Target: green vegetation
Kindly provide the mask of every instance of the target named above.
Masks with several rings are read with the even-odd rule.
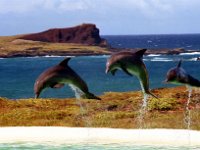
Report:
[[[93,55],[106,54],[110,54],[110,52],[105,48],[104,48],[97,46],[90,46],[78,44],[66,43],[53,43],[34,41],[18,39],[23,35],[19,35],[17,36],[0,36],[0,57],[7,57],[26,56],[32,56],[55,55]]]
[[[80,127],[101,127],[124,128],[140,128],[139,114],[142,101],[142,94],[139,90],[135,92],[125,92],[121,93],[113,92],[108,92],[101,96],[102,100],[101,101],[82,99],[77,101],[75,98],[61,99],[27,99],[11,100],[4,98],[0,98],[0,126],[57,126]],[[153,90],[153,93],[159,96],[159,99],[149,97],[148,109],[145,113],[142,122],[142,128],[186,128],[186,124],[184,123],[185,107],[187,99],[187,92],[185,87],[177,87],[175,88],[166,88]],[[200,94],[193,92],[193,96],[191,99],[190,107],[191,119],[191,128],[200,130],[200,98],[199,100]]]

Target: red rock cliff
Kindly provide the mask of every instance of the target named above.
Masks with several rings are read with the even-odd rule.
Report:
[[[49,29],[49,30],[38,33],[29,34],[22,37],[20,38],[22,39],[29,40],[46,42],[61,43],[77,43],[81,44],[92,45],[107,46],[107,42],[106,40],[101,38],[99,34],[99,29],[95,27],[97,26],[93,24],[83,24],[78,26],[67,28],[59,28]]]

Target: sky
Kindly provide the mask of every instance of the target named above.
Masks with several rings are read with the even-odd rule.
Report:
[[[200,33],[200,0],[0,0],[0,36],[21,34],[38,32],[46,30],[50,28],[57,28],[70,27],[85,23],[94,23],[100,30],[100,35],[121,35],[144,34],[171,34],[194,33]]]

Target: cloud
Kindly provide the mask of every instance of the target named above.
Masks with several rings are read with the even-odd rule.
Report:
[[[4,14],[9,13],[22,13],[38,11],[48,11],[50,10],[54,12],[60,12],[62,13],[72,11],[91,11],[94,13],[104,13],[115,12],[119,10],[123,10],[123,11],[139,13],[149,17],[158,16],[163,13],[170,14],[180,10],[185,10],[188,8],[195,7],[199,6],[200,2],[199,0],[144,0],[91,0],[34,0],[30,1],[26,0],[0,0],[0,13]]]
[[[90,4],[90,0],[35,0],[31,1],[25,0],[14,0],[10,1],[6,0],[0,0],[0,13],[4,14],[9,13],[24,13],[36,11],[48,11],[50,10],[56,12],[77,11],[80,10],[85,10],[89,9]]]
[[[2,20],[0,27],[10,28],[9,31],[13,28],[14,32],[17,28],[21,29],[17,32],[25,32],[24,29],[37,31],[38,30],[42,30],[46,28],[64,26],[71,26],[85,22],[89,22],[97,24],[97,26],[101,27],[104,33],[118,32],[136,33],[143,32],[147,33],[151,31],[156,32],[159,30],[164,32],[171,28],[170,32],[176,32],[180,29],[181,33],[181,29],[185,32],[193,32],[199,30],[198,26],[200,22],[199,19],[200,9],[198,8],[200,5],[200,0],[0,0],[0,19]],[[123,26],[126,25],[126,28]],[[34,24],[34,26],[30,25]]]
[[[21,13],[30,12],[34,10],[34,9],[38,7],[42,4],[41,2],[43,1],[37,0],[32,1],[20,0],[14,0],[10,1],[6,0],[0,0],[0,12],[1,14],[14,13]]]

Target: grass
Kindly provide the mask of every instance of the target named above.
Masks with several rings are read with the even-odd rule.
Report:
[[[35,56],[40,55],[38,56],[49,55],[93,55],[106,54],[110,54],[110,53],[107,48],[105,48],[97,46],[90,46],[78,44],[66,43],[53,43],[34,41],[18,39],[23,35],[18,35],[16,36],[0,36],[0,48],[1,54],[0,52],[0,57],[11,57],[22,56]]]
[[[131,92],[125,92],[121,93],[117,92],[108,92],[101,96],[102,100],[100,101],[83,99],[77,100],[73,98],[61,99],[25,99],[11,100],[4,98],[0,98],[0,126],[57,126],[80,127],[100,127],[123,128],[138,128],[142,126],[142,128],[169,128],[182,129],[188,127],[184,122],[184,117],[186,113],[185,106],[187,99],[187,92],[185,87],[178,87],[174,88],[166,88],[153,90],[153,92],[159,96],[159,100],[151,97],[150,96],[148,104],[148,110],[144,114],[142,121],[139,118],[140,107],[142,102],[141,91]],[[193,96],[191,99],[190,107],[191,119],[191,129],[200,130],[200,98],[200,94],[197,92],[193,92]]]

